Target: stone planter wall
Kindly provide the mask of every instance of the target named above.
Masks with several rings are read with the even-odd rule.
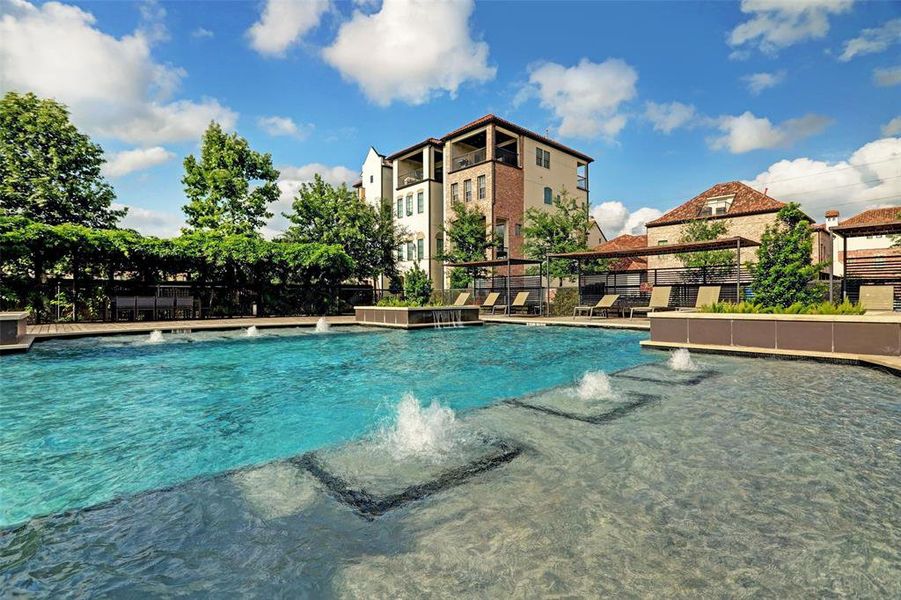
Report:
[[[394,307],[360,306],[354,308],[356,324],[364,325],[391,327],[407,329],[449,327],[454,325],[469,326],[483,324],[479,317],[479,306],[469,306],[455,307],[451,306],[439,307]]]

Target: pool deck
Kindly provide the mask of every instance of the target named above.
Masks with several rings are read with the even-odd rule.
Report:
[[[605,318],[571,317],[567,316],[561,317],[551,317],[492,315],[481,315],[481,320],[487,323],[500,323],[533,326],[557,326],[624,329],[647,331],[651,328],[648,318],[627,319],[623,318]]]

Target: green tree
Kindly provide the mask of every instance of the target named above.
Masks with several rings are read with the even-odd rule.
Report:
[[[281,239],[290,242],[335,244],[341,246],[355,263],[350,276],[360,279],[365,279],[382,274],[396,276],[397,268],[394,252],[405,234],[396,225],[389,206],[382,202],[379,209],[370,206],[344,185],[334,186],[326,182],[317,174],[312,182],[302,185],[292,204],[292,212],[283,214],[292,224]]]
[[[767,226],[761,238],[761,244],[757,251],[758,262],[748,264],[753,278],[752,288],[756,304],[769,307],[786,307],[798,302],[805,303],[820,302],[823,293],[822,289],[811,285],[826,262],[814,264],[811,257],[812,249],[811,229],[807,217],[801,211],[797,203],[789,203],[778,212],[776,223]]]
[[[487,252],[494,244],[493,236],[488,233],[485,216],[478,207],[469,208],[466,204],[459,200],[452,203],[451,207],[454,217],[450,220],[449,225],[442,225],[441,230],[444,235],[444,249],[438,256],[439,260],[455,263],[484,260]],[[474,278],[481,276],[485,269],[471,268],[452,268],[450,278],[450,287],[455,288],[464,288],[470,285]]]
[[[588,232],[590,227],[587,212],[587,206],[570,195],[564,188],[553,200],[553,211],[530,208],[525,212],[525,218],[523,251],[527,257],[544,261],[548,254],[587,251]],[[550,261],[549,270],[551,276],[562,280],[577,273],[577,265],[573,260],[555,259]]]
[[[432,292],[432,285],[430,279],[423,269],[420,268],[417,261],[411,269],[406,272],[404,279],[404,295],[406,300],[411,301],[421,306],[425,305],[429,300]]]
[[[704,283],[722,278],[729,274],[735,262],[735,253],[731,250],[715,250],[701,252],[677,254],[676,256],[688,270],[683,276],[687,283]],[[730,222],[720,219],[697,219],[687,222],[681,229],[678,243],[688,243],[715,240],[728,235]]]
[[[271,154],[257,152],[251,149],[247,141],[236,134],[225,133],[219,124],[212,121],[202,138],[200,160],[190,154],[184,161],[185,174],[182,181],[189,203],[182,207],[190,230],[221,230],[230,234],[255,233],[273,215],[268,210],[268,206],[279,198],[279,190],[276,183],[280,173],[272,166]]]
[[[100,173],[104,161],[103,150],[70,122],[67,107],[53,100],[39,98],[32,93],[22,94],[7,92],[0,101],[0,207],[9,214],[19,215],[47,224],[73,223],[93,227],[113,227],[127,211],[111,209],[115,196],[113,189]]]

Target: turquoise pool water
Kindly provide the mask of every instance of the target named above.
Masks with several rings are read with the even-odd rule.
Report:
[[[458,411],[575,381],[588,370],[611,371],[665,357],[641,352],[637,342],[645,336],[639,332],[509,326],[487,326],[479,328],[409,332],[339,328],[323,335],[307,330],[262,331],[260,337],[247,337],[243,332],[166,335],[163,343],[148,343],[148,336],[95,338],[39,343],[27,354],[2,358],[0,369],[4,387],[0,410],[0,527],[22,522],[32,517],[96,504],[119,496],[179,483],[194,477],[289,456],[362,435],[387,418],[406,392],[426,403],[434,399]]]

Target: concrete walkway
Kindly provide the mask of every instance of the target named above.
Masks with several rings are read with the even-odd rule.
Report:
[[[646,331],[650,329],[649,319],[645,318],[626,319],[622,318],[554,317],[520,316],[515,316],[483,314],[480,318],[485,322],[540,326],[560,326],[641,330]]]

